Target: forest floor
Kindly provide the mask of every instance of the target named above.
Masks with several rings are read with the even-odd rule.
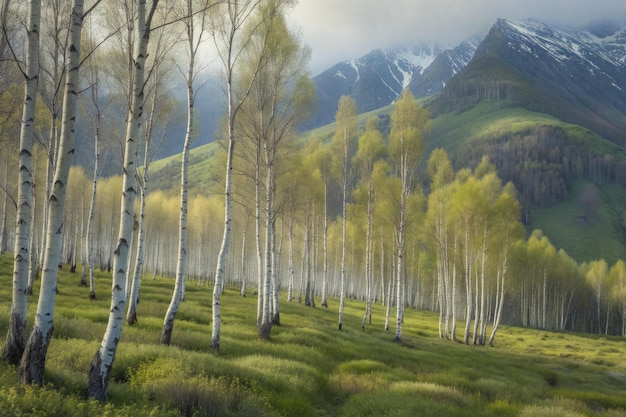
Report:
[[[158,345],[163,321],[173,288],[173,278],[143,279],[136,325],[125,325],[113,369],[107,403],[84,400],[90,362],[99,345],[108,319],[111,279],[108,273],[98,273],[96,284],[98,300],[89,300],[89,289],[79,285],[81,273],[69,274],[66,267],[60,270],[53,339],[48,350],[44,387],[21,387],[17,382],[17,369],[0,362],[0,416],[389,416],[626,416],[626,343],[625,338],[545,331],[503,326],[498,333],[494,347],[471,346],[438,338],[436,313],[406,310],[402,343],[392,343],[394,333],[383,330],[385,310],[378,302],[374,307],[371,324],[360,330],[365,304],[361,301],[347,301],[342,331],[337,331],[337,300],[329,299],[329,309],[307,307],[296,302],[288,303],[281,293],[281,326],[273,326],[270,342],[259,341],[256,331],[256,297],[250,289],[248,297],[241,297],[236,289],[227,289],[222,298],[222,330],[220,351],[211,350],[211,288],[191,281],[186,285],[186,296],[176,318],[171,347]],[[6,334],[11,302],[12,257],[8,254],[0,256],[0,278],[6,285],[0,289],[0,332]],[[32,324],[38,293],[29,298],[29,329]],[[461,335],[463,323],[457,325]]]

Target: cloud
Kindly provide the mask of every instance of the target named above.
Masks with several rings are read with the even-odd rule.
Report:
[[[414,0],[300,0],[297,6],[290,12],[289,17],[296,27],[300,28],[303,40],[312,50],[311,70],[314,75],[339,61],[360,57],[373,49],[425,42],[434,42],[455,44],[472,36],[484,36],[497,18],[516,20],[532,18],[549,24],[572,27],[580,27],[601,19],[610,19],[626,24],[626,1],[616,0]]]

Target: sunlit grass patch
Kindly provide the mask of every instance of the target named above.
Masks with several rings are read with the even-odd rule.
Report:
[[[444,416],[448,417],[463,416],[467,416],[473,411],[461,406],[425,396],[417,395],[414,391],[402,390],[379,390],[370,392],[356,394],[350,397],[340,409],[339,416],[344,417],[382,416],[397,417],[432,416]]]
[[[248,374],[254,372],[263,385],[270,385],[280,390],[293,390],[299,392],[311,393],[314,388],[314,384],[320,377],[317,371],[311,367],[296,361],[263,355],[252,355],[243,357],[233,361],[235,365],[245,369]]]
[[[555,399],[545,400],[540,403],[526,406],[522,409],[519,415],[521,417],[584,417],[588,415],[589,411],[585,406],[585,404],[570,399],[556,398]]]
[[[397,382],[392,384],[389,389],[394,391],[410,393],[449,403],[452,403],[461,406],[467,403],[466,395],[460,391],[454,388],[426,382],[412,382],[405,381],[401,382]]]

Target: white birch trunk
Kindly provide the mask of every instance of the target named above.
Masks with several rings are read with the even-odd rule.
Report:
[[[90,290],[89,299],[96,300],[95,277],[94,265],[95,263],[95,258],[93,238],[93,232],[97,191],[97,186],[98,180],[101,148],[100,135],[100,129],[102,117],[98,102],[98,91],[99,81],[97,75],[97,70],[92,70],[96,74],[94,82],[95,84],[92,88],[92,101],[96,109],[96,114],[93,121],[94,135],[94,164],[91,197],[89,209],[85,242],[87,257],[87,261],[89,272],[89,282]]]
[[[241,260],[241,285],[240,294],[242,297],[246,297],[247,275],[246,245],[247,235],[248,217],[246,220],[244,227],[242,239]]]
[[[456,286],[457,270],[456,263],[457,255],[457,251],[458,237],[456,229],[454,235],[454,250],[452,263],[453,267],[452,274],[451,302],[452,315],[451,336],[453,341],[456,341],[457,314],[456,311]]]
[[[221,323],[220,308],[220,301],[224,280],[226,263],[229,249],[232,218],[232,177],[234,148],[235,144],[233,103],[232,90],[232,79],[228,80],[228,97],[229,119],[228,126],[229,134],[227,154],[225,186],[225,207],[224,228],[223,235],[217,262],[212,299],[212,327],[211,348],[219,350],[220,342],[220,327]]]
[[[139,292],[145,252],[145,215],[146,197],[148,181],[149,159],[149,145],[150,141],[146,137],[145,147],[144,162],[143,167],[142,184],[137,184],[141,191],[140,193],[139,221],[137,235],[137,244],[135,257],[134,272],[132,275],[129,274],[130,287],[126,320],[130,326],[137,322],[137,312],[136,310],[139,299]]]
[[[35,125],[36,101],[39,72],[39,34],[41,1],[37,0],[30,0],[27,27],[27,48],[24,96],[20,138],[18,200],[16,223],[16,234],[14,250],[14,261],[11,314],[5,343],[2,353],[2,358],[12,364],[18,364],[24,351],[26,339],[27,299],[28,272],[29,262],[29,239],[31,223],[32,149],[32,144]]]
[[[74,154],[75,128],[75,120],[79,82],[80,47],[83,12],[83,0],[74,0],[72,6],[68,48],[68,57],[64,93],[61,138],[55,172],[52,192],[49,198],[48,223],[48,232],[46,249],[42,271],[41,286],[34,326],[26,345],[19,368],[19,378],[21,383],[26,384],[34,383],[42,385],[47,351],[52,336],[55,301],[57,289],[58,265],[60,261],[64,222],[66,192],[70,167],[73,161]]]
[[[364,331],[368,316],[370,317],[370,324],[371,322],[372,296],[372,273],[371,269],[372,263],[371,261],[372,253],[372,188],[371,179],[368,179],[367,188],[368,186],[367,209],[367,219],[366,242],[365,267],[366,289],[365,293],[366,301],[366,307],[364,316],[362,320],[362,331]]]
[[[347,239],[347,209],[348,165],[348,155],[349,139],[347,130],[344,128],[343,136],[344,144],[342,183],[342,243],[341,266],[340,300],[339,310],[338,329],[342,331],[343,323],[343,313],[345,305],[346,264],[345,263]]]
[[[493,347],[496,334],[500,324],[502,313],[504,301],[505,289],[505,282],[508,264],[508,245],[505,245],[503,258],[502,265],[500,273],[500,280],[498,284],[499,293],[497,297],[496,310],[494,314],[494,319],[493,326],[491,334],[489,338],[489,345]]]
[[[328,308],[327,299],[327,292],[328,270],[328,200],[327,202],[328,196],[327,184],[324,180],[324,209],[323,252],[323,277],[321,299],[321,303],[323,307]]]
[[[472,280],[471,276],[472,272],[472,263],[470,257],[469,240],[469,224],[466,223],[464,226],[465,240],[465,278],[466,300],[466,318],[464,333],[464,343],[469,344],[470,329],[472,317],[472,285],[471,287]]]
[[[271,329],[271,307],[272,289],[271,285],[272,271],[272,259],[274,248],[274,226],[272,217],[273,215],[273,174],[271,165],[266,164],[266,201],[265,224],[264,270],[262,287],[259,290],[259,297],[262,292],[262,306],[261,321],[259,329],[259,337],[264,340],[269,340]],[[266,161],[270,161],[267,155],[267,142],[265,145]]]
[[[278,250],[276,250],[275,245],[276,234],[275,229],[275,222],[273,225],[273,233],[274,237],[272,255],[272,273],[271,282],[272,292],[271,321],[272,325],[280,325],[280,308],[279,295],[281,283],[278,266],[281,261],[283,234],[283,224],[281,220],[281,225],[280,238]]]
[[[126,302],[124,289],[129,261],[130,247],[133,226],[134,204],[137,185],[135,175],[136,171],[135,160],[136,145],[140,130],[144,101],[144,95],[145,63],[150,33],[151,20],[159,0],[153,1],[150,11],[146,19],[146,0],[138,0],[137,34],[138,38],[134,62],[135,66],[132,94],[132,102],[127,119],[125,143],[123,185],[119,231],[117,244],[114,252],[113,263],[112,294],[110,312],[106,330],[99,348],[93,357],[88,375],[88,383],[87,396],[101,401],[106,399],[108,391],[108,386],[117,348],[121,335]]]
[[[195,56],[194,41],[194,30],[192,8],[192,2],[187,0],[187,10],[189,17],[187,28],[189,51],[189,57],[186,80],[187,84],[187,123],[186,134],[183,148],[181,166],[180,201],[181,207],[180,211],[179,224],[178,258],[177,262],[176,277],[175,285],[172,297],[165,316],[160,341],[161,344],[169,345],[171,340],[175,317],[181,300],[183,295],[183,287],[186,276],[187,254],[187,223],[188,201],[188,169],[189,151],[194,129],[194,90],[193,85]],[[242,251],[245,253],[245,228],[244,231],[244,239]],[[245,295],[245,277],[242,291],[242,295]]]
[[[0,255],[7,251],[7,234],[6,230],[7,218],[8,192],[8,180],[9,160],[8,155],[5,155],[5,163],[3,188],[0,192],[2,192],[2,208],[0,224]],[[30,188],[34,187],[34,182],[33,184]]]
[[[36,204],[36,183],[33,181],[31,191],[32,198],[31,203],[32,203],[31,218],[31,224],[29,236],[29,250],[28,281],[26,291],[28,295],[33,295],[33,288],[35,277],[37,271],[36,258],[36,238],[35,234],[36,230],[35,224],[37,215]],[[33,163],[33,179],[36,177],[36,157]]]
[[[293,302],[293,290],[295,274],[294,265],[294,253],[293,230],[293,223],[294,211],[293,207],[290,211],[289,224],[288,223],[289,235],[288,237],[289,241],[289,261],[288,259],[289,277],[287,300],[289,302]]]

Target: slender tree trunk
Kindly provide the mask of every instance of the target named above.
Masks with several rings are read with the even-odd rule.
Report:
[[[396,289],[397,293],[396,300],[396,329],[394,339],[395,342],[400,342],[402,337],[402,328],[404,308],[403,292],[404,286],[404,265],[403,261],[404,253],[404,246],[406,223],[406,208],[408,196],[408,190],[403,182],[400,212],[400,217],[398,231],[397,264],[397,278]]]
[[[137,305],[139,301],[139,296],[141,277],[143,266],[143,261],[145,250],[145,214],[146,198],[148,179],[149,162],[148,161],[149,141],[146,141],[142,179],[140,180],[143,184],[138,184],[140,191],[139,221],[137,233],[137,244],[135,258],[134,273],[129,274],[130,287],[126,320],[130,326],[137,322]]]
[[[469,345],[470,330],[472,315],[472,262],[470,258],[469,237],[469,226],[466,222],[464,226],[465,240],[465,278],[466,300],[466,318],[464,333],[464,343]]]
[[[181,166],[180,203],[178,255],[175,286],[169,306],[165,316],[160,342],[162,344],[169,345],[170,343],[175,319],[183,292],[183,286],[186,278],[187,254],[187,223],[188,201],[188,179],[189,151],[194,129],[194,90],[193,86],[195,50],[193,46],[194,38],[194,31],[192,8],[192,1],[187,0],[187,11],[189,16],[189,20],[187,28],[188,32],[189,56],[186,81],[187,81],[187,126],[182,155]],[[242,295],[245,295],[245,275],[243,281]],[[245,228],[244,231],[244,239],[242,251],[245,253]]]
[[[366,242],[365,267],[366,289],[366,307],[364,316],[362,320],[362,331],[365,331],[365,327],[368,316],[371,318],[372,301],[372,273],[371,268],[372,264],[371,260],[372,254],[372,188],[371,180],[369,180],[367,186],[368,191],[367,204],[367,219]]]
[[[262,322],[263,300],[263,279],[264,273],[263,250],[261,242],[262,234],[261,203],[260,164],[260,148],[257,146],[255,158],[255,239],[256,245],[257,267],[257,327],[259,330]]]
[[[288,228],[289,238],[289,258],[288,262],[289,266],[289,275],[288,292],[287,301],[292,303],[293,299],[293,290],[295,274],[294,265],[294,259],[293,224],[294,210],[295,209],[291,208],[290,212]]]
[[[11,314],[6,338],[2,353],[2,358],[12,364],[18,364],[25,349],[26,335],[28,269],[29,263],[29,239],[31,223],[32,149],[32,144],[35,125],[36,101],[39,72],[39,35],[41,2],[37,0],[30,0],[27,27],[27,48],[24,96],[20,138],[18,199],[15,243],[14,250],[14,260]]]
[[[96,109],[96,114],[94,120],[94,163],[92,189],[89,209],[85,242],[87,256],[87,260],[89,272],[89,282],[90,290],[89,299],[96,300],[95,277],[94,265],[95,263],[95,258],[93,238],[93,232],[97,191],[97,187],[99,171],[101,147],[100,138],[100,130],[102,117],[98,102],[98,88],[99,82],[96,74],[95,84],[92,88],[92,101]]]
[[[132,93],[132,102],[127,119],[126,135],[124,157],[124,169],[120,221],[118,239],[113,258],[113,271],[111,304],[109,318],[103,339],[92,360],[88,375],[87,397],[102,401],[106,399],[108,392],[108,386],[117,348],[121,335],[126,302],[124,289],[129,261],[131,236],[133,232],[134,202],[137,186],[135,176],[136,170],[135,155],[142,117],[144,101],[145,63],[150,33],[150,28],[152,17],[158,4],[158,0],[154,0],[146,19],[146,0],[138,0],[138,8],[137,31],[138,39],[136,43],[135,66]]]
[[[456,308],[456,286],[457,270],[456,266],[457,250],[458,236],[456,230],[454,233],[454,250],[452,264],[452,277],[451,300],[452,317],[451,334],[452,341],[456,341],[456,329],[457,325]]]
[[[486,272],[487,250],[487,228],[486,223],[484,227],[483,240],[482,257],[481,278],[480,297],[479,330],[478,342],[480,345],[484,345],[486,336],[483,330],[486,326],[486,310],[487,310],[485,305],[486,301]]]
[[[343,315],[345,304],[346,267],[346,256],[347,234],[347,188],[348,186],[347,181],[348,141],[347,134],[344,130],[344,155],[343,172],[342,195],[342,242],[341,265],[340,302],[339,309],[338,330],[342,330],[343,324]]]
[[[500,274],[500,279],[499,288],[500,292],[498,298],[496,306],[496,311],[494,314],[494,321],[492,331],[489,340],[489,345],[493,347],[496,334],[500,324],[504,302],[505,288],[505,282],[508,264],[508,250],[505,246],[504,251],[505,251]]]
[[[73,161],[75,134],[75,120],[79,82],[80,47],[83,12],[83,0],[74,0],[72,5],[68,49],[68,58],[64,93],[61,138],[59,149],[59,157],[56,165],[52,193],[49,198],[48,223],[48,233],[38,305],[33,329],[26,344],[19,368],[19,379],[21,383],[26,384],[34,383],[42,385],[46,357],[53,330],[54,307],[57,289],[58,266],[60,259],[63,232],[67,183],[70,167]]]
[[[0,254],[6,253],[7,248],[7,234],[6,230],[7,220],[8,193],[8,179],[9,163],[9,159],[8,155],[5,155],[5,163],[3,187],[1,191],[2,193],[2,208],[0,224]],[[34,182],[32,186],[34,188]]]
[[[274,247],[272,257],[272,280],[271,278],[272,296],[271,321],[272,325],[280,325],[280,304],[279,299],[280,283],[281,279],[280,278],[278,265],[280,264],[281,260],[283,233],[283,225],[281,220],[280,241],[278,251],[275,248],[275,240],[276,236],[275,229],[275,221],[272,227],[273,227],[273,232],[274,238],[273,245]]]
[[[242,239],[241,260],[241,285],[240,294],[242,297],[246,297],[247,275],[246,245],[247,235],[248,217],[246,217],[246,221],[244,227]]]
[[[36,208],[36,185],[34,181],[31,188],[32,200],[32,206],[30,223],[31,225],[29,233],[29,251],[28,280],[26,292],[28,295],[32,295],[35,277],[37,272],[36,255],[36,226],[37,211]],[[33,164],[33,178],[36,178],[36,157]]]
[[[328,266],[328,200],[328,193],[326,181],[324,181],[324,215],[323,238],[323,277],[321,299],[321,303],[323,307],[328,308],[327,297]]]
[[[384,328],[386,332],[390,330],[390,319],[391,309],[393,302],[392,298],[393,294],[394,282],[394,278],[393,273],[388,282],[387,298],[386,313],[385,320],[385,324]]]
[[[262,288],[258,289],[260,294],[262,290],[263,298],[261,320],[259,331],[259,337],[264,340],[269,340],[271,329],[271,295],[272,288],[271,284],[272,270],[272,256],[274,249],[274,236],[273,209],[273,171],[269,163],[266,167],[266,202],[265,225],[265,249],[263,283]],[[267,154],[267,147],[266,150],[266,161],[268,161]]]
[[[304,259],[305,270],[305,283],[304,287],[305,301],[305,306],[312,306],[311,293],[311,251],[312,242],[314,239],[313,237],[309,237],[309,233],[307,233],[307,240],[304,242],[307,248],[306,255]],[[307,223],[307,230],[310,230],[310,235],[314,235],[314,226],[313,215],[307,214],[305,218]],[[309,202],[306,204],[310,204],[310,200]]]

